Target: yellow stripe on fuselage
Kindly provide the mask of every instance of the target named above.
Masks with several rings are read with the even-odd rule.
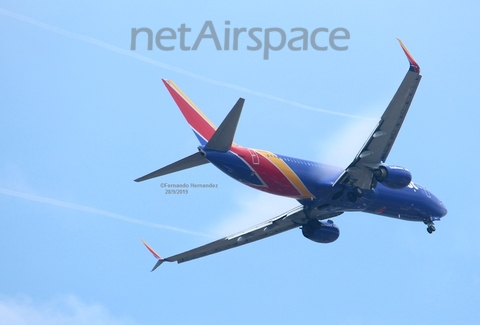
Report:
[[[256,153],[257,152],[274,164],[285,176],[290,182],[299,192],[301,194],[301,198],[310,198],[314,197],[309,191],[294,171],[281,159],[276,155],[274,153],[262,150],[255,149]]]

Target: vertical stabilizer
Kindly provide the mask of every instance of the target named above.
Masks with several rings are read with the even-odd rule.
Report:
[[[208,142],[204,148],[207,149],[219,151],[224,152],[230,150],[236,130],[243,106],[245,100],[243,98],[239,98],[237,102]]]
[[[215,132],[216,128],[215,126],[200,110],[182,91],[173,81],[169,80],[161,79],[187,121],[192,128],[195,134],[202,145],[205,145],[211,138]]]

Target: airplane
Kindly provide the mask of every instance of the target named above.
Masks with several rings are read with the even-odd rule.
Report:
[[[403,220],[424,222],[430,235],[436,230],[434,223],[447,214],[447,209],[441,201],[424,187],[412,181],[412,174],[404,167],[384,164],[403,123],[421,79],[420,68],[401,40],[397,39],[408,59],[410,66],[401,84],[372,132],[349,165],[345,168],[337,167],[303,159],[295,158],[263,150],[243,147],[233,142],[234,136],[245,99],[239,98],[218,129],[171,80],[161,79],[189,124],[200,143],[197,152],[135,180],[139,182],[205,164],[210,163],[232,178],[252,188],[268,193],[296,199],[301,205],[278,216],[240,232],[173,256],[163,258],[143,240],[144,244],[157,260],[152,272],[164,262],[174,262],[181,263],[247,244],[299,227],[306,238],[319,243],[331,243],[338,239],[340,231],[331,218],[339,216],[345,212],[358,211]]]

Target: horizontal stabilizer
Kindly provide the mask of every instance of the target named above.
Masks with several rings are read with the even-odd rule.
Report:
[[[135,179],[135,182],[139,182],[147,180],[153,178],[176,172],[186,169],[198,166],[205,164],[209,162],[200,152],[191,155],[169,165],[159,169],[142,177]]]
[[[243,106],[245,100],[243,98],[239,98],[237,102],[221,124],[217,129],[211,138],[206,145],[204,149],[207,149],[224,152],[230,150],[236,130],[240,116]]]

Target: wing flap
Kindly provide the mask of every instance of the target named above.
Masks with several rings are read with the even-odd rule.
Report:
[[[417,73],[408,71],[403,81],[380,120],[379,124],[372,133],[369,139],[368,144],[363,150],[371,150],[374,154],[369,157],[366,157],[365,161],[366,163],[371,162],[375,163],[379,161],[385,162],[403,123],[422,76]]]
[[[191,250],[166,258],[165,261],[183,263],[195,259],[213,254],[243,245],[265,238],[275,235],[280,233],[301,226],[301,221],[305,216],[302,205],[280,216],[273,218],[237,234],[223,238]]]
[[[213,254],[260,240],[301,226],[307,222],[305,211],[303,206],[299,206],[281,215],[266,221],[248,229],[232,235],[182,253],[165,258],[164,261],[181,263]],[[313,217],[319,220],[331,218],[341,214],[344,212],[338,212],[316,211]]]

